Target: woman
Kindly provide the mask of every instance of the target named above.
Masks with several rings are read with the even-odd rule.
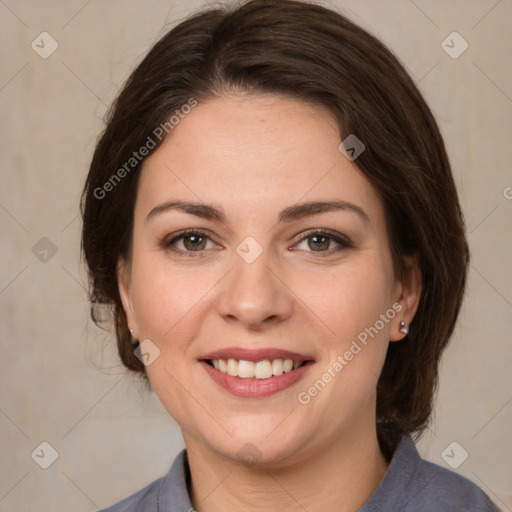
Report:
[[[352,511],[497,510],[486,495],[468,480],[421,459],[411,439],[427,428],[441,355],[452,333],[465,287],[468,257],[463,221],[444,144],[432,114],[406,71],[380,42],[347,19],[325,8],[293,0],[252,0],[232,9],[205,10],[178,25],[159,41],[133,73],[111,109],[106,129],[97,145],[83,195],[83,249],[92,284],[92,305],[111,305],[120,355],[125,367],[145,375],[166,409],[181,427],[186,449],[177,458],[168,474],[107,511],[323,510]]]

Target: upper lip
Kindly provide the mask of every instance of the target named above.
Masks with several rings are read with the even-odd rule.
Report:
[[[300,362],[312,360],[314,359],[310,356],[291,351],[274,348],[269,348],[251,349],[240,347],[229,347],[227,348],[219,349],[204,355],[198,359],[203,360],[234,359],[256,362],[268,359],[268,360],[283,359],[290,359],[296,362]]]

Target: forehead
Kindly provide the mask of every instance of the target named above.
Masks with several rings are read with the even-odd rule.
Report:
[[[384,213],[377,193],[355,164],[347,159],[338,149],[341,140],[337,121],[331,113],[322,107],[279,96],[265,95],[261,96],[232,96],[201,102],[177,124],[155,152],[145,160],[140,182],[137,208],[146,213],[159,202],[175,199],[185,199],[221,204],[229,212],[251,215],[257,214],[260,219],[265,214],[301,201],[332,200],[339,199],[356,203],[367,211],[369,217],[378,222]]]

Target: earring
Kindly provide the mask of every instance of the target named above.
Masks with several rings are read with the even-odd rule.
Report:
[[[406,322],[405,321],[401,321],[399,325],[399,329],[402,334],[407,335],[409,331],[409,329]]]
[[[129,331],[131,335],[132,337],[133,335],[133,329],[129,329]]]

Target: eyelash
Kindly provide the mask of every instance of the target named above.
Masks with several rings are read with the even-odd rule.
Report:
[[[294,245],[301,243],[314,236],[325,237],[338,244],[338,247],[333,249],[329,249],[326,251],[307,251],[315,254],[321,257],[326,257],[339,252],[345,249],[353,248],[352,242],[345,236],[324,229],[314,228],[316,229],[311,229],[301,234],[297,241]]]
[[[294,244],[294,246],[299,244],[314,236],[325,237],[340,245],[336,248],[325,251],[306,251],[308,252],[315,253],[320,257],[326,257],[345,249],[353,248],[352,242],[346,237],[326,230],[315,228],[302,233]],[[208,249],[203,249],[196,251],[191,251],[179,249],[172,246],[177,242],[185,237],[194,235],[206,238],[213,242],[210,236],[204,231],[197,229],[188,229],[179,232],[169,239],[165,239],[162,243],[164,249],[170,250],[186,257],[204,257],[204,251]]]

